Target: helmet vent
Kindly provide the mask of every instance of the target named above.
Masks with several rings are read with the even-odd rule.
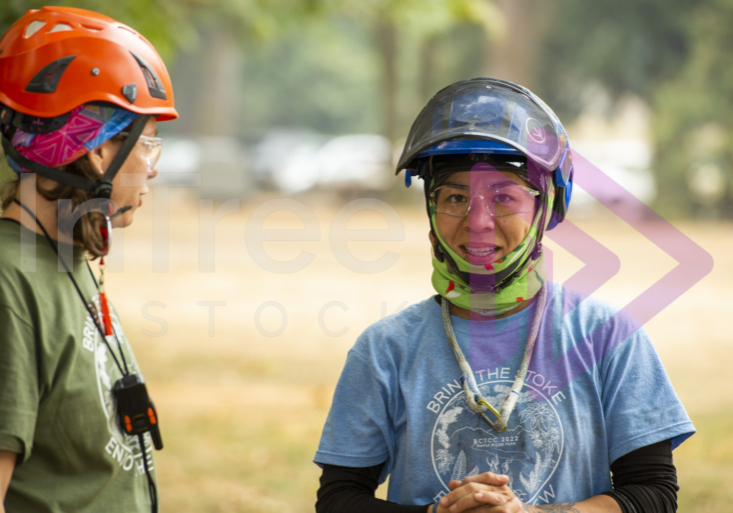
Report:
[[[25,89],[26,92],[39,93],[54,93],[61,77],[71,62],[77,56],[71,55],[52,62],[41,69],[33,78]]]
[[[158,99],[167,100],[167,95],[165,90],[159,77],[152,67],[142,58],[137,55],[133,52],[130,52],[136,60],[140,66],[144,76],[151,96]]]
[[[64,23],[60,23],[55,25],[52,29],[47,32],[50,33],[65,31],[71,31],[74,29],[69,25]]]
[[[118,28],[122,30],[124,30],[131,33],[135,35],[138,35],[135,31],[130,28],[126,26],[120,25],[118,25]]]
[[[95,27],[86,25],[82,25],[82,27],[92,32],[98,32],[102,31],[102,28],[98,27]]]
[[[30,23],[26,28],[24,35],[25,38],[29,38],[41,29],[46,23],[45,21],[35,20]]]

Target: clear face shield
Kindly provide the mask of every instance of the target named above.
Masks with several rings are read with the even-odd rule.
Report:
[[[456,140],[469,142],[473,139],[493,141],[500,144],[491,153],[498,154],[502,152],[523,154],[533,164],[549,173],[558,168],[563,175],[569,174],[569,166],[564,165],[567,137],[555,114],[535,95],[522,87],[496,79],[483,78],[465,81],[442,90],[429,102],[414,122],[396,170],[409,169],[416,157],[421,157],[428,148],[435,153],[465,153]]]

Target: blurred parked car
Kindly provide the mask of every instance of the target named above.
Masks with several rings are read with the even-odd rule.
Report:
[[[317,156],[320,169],[318,185],[337,189],[352,188],[375,191],[390,189],[393,182],[391,174],[391,159],[392,148],[388,139],[379,135],[362,134],[360,135],[347,135],[336,137],[327,142],[318,152]]]
[[[275,189],[290,193],[295,193],[307,190],[315,185],[318,175],[315,156],[318,150],[329,138],[312,131],[293,129],[275,129],[267,132],[257,145],[252,150],[252,165],[253,173],[259,187],[267,189]]]
[[[222,200],[245,197],[252,187],[252,181],[249,175],[249,157],[244,147],[236,138],[226,137],[200,137],[191,139],[166,138],[165,147],[159,162],[159,175],[154,183],[172,186],[181,186],[196,187],[198,195],[203,198]]]
[[[656,195],[656,187],[653,175],[650,170],[651,158],[651,150],[643,140],[630,139],[628,140],[613,140],[601,142],[589,142],[578,140],[572,142],[573,151],[576,151],[629,193],[647,205],[652,203]],[[589,213],[597,208],[597,201],[606,206],[618,204],[623,204],[629,213],[636,216],[641,216],[644,212],[633,202],[629,202],[629,195],[606,189],[599,184],[586,191],[580,187],[574,188],[571,207],[578,213]]]
[[[392,148],[389,140],[379,135],[369,134],[344,135],[331,138],[309,131],[281,129],[268,132],[252,152],[253,169],[259,183],[287,193],[297,193],[317,188],[340,192],[355,191],[383,191],[392,186]]]

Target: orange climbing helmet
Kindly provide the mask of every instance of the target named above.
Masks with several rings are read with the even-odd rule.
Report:
[[[106,16],[82,9],[62,7],[45,7],[39,10],[30,10],[11,27],[0,40],[0,140],[8,163],[17,173],[32,172],[71,187],[91,192],[95,198],[111,198],[113,180],[141,135],[148,120],[154,116],[159,122],[179,118],[175,109],[171,81],[164,63],[152,45],[135,30]],[[65,172],[64,166],[129,126],[127,137],[100,181]]]
[[[164,63],[152,45],[135,30],[106,16],[87,10],[65,7],[44,7],[38,10],[30,10],[11,27],[0,40],[0,103],[26,115],[48,118],[60,116],[85,103],[104,101],[138,114],[156,116],[159,121],[176,119],[178,114],[174,107],[172,84]]]

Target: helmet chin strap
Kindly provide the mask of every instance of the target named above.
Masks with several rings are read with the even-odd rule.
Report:
[[[470,285],[472,289],[479,291],[498,292],[511,283],[514,275],[525,263],[527,259],[520,259],[508,267],[491,276],[476,275],[465,271],[461,271],[451,253],[444,248],[442,243],[435,233],[436,229],[431,220],[431,240],[433,243],[433,251],[437,260],[446,262],[451,272],[460,277],[465,283]],[[527,258],[534,260],[538,259],[542,252],[542,239],[544,232],[544,227],[548,210],[543,204],[541,214],[538,231],[538,236]]]
[[[141,115],[134,121],[128,136],[105,173],[104,174],[101,181],[96,184],[93,192],[95,197],[110,199],[112,190],[112,182],[129,155],[136,144],[146,125],[151,116],[149,115]]]
[[[451,271],[474,289],[481,291],[498,292],[503,288],[511,283],[513,275],[524,265],[524,261],[518,261],[505,269],[491,276],[473,275],[467,272],[461,271],[450,252],[446,251],[435,232],[436,228],[431,221],[431,239],[435,258],[441,262],[446,262]],[[428,218],[431,219],[431,214],[429,200],[431,186],[434,185],[430,178],[433,174],[434,155],[420,164],[420,175],[423,180]],[[545,218],[547,213],[543,205],[539,231],[539,236],[528,258],[536,259],[540,256],[542,249],[541,241],[544,230]],[[526,179],[526,175],[519,175]]]
[[[439,261],[446,261],[450,272],[458,276],[474,290],[478,291],[495,292],[499,292],[502,288],[510,283],[513,274],[524,264],[524,260],[518,261],[505,269],[489,276],[476,275],[466,272],[460,270],[457,264],[449,252],[444,250],[439,239],[434,236],[433,251]],[[433,232],[432,226],[430,231]]]
[[[110,216],[110,219],[113,219],[118,216],[123,214],[127,211],[133,208],[131,207],[133,206],[128,205],[118,209],[115,213]]]

